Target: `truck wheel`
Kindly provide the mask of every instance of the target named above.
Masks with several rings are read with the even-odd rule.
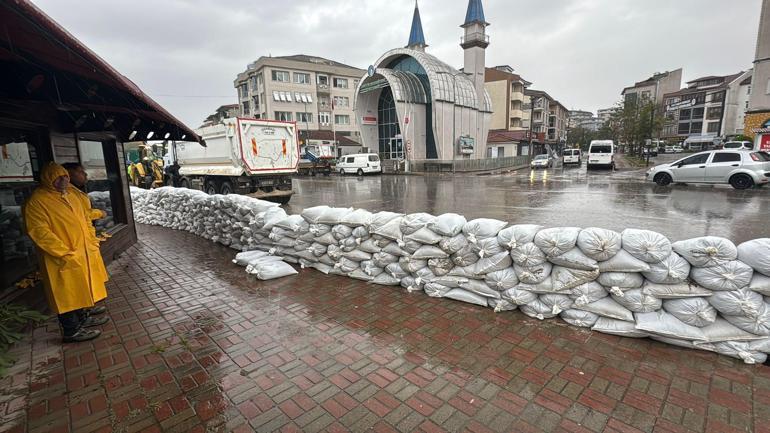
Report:
[[[364,174],[363,170],[359,168],[357,171],[357,175],[359,176],[363,176]]]
[[[221,186],[220,193],[220,194],[225,195],[232,194],[234,193],[234,189],[231,182],[229,181],[224,181]]]
[[[191,184],[189,179],[185,177],[184,177],[179,181],[179,185],[181,188],[185,188],[189,189],[191,188]]]
[[[278,197],[274,200],[277,202],[282,205],[288,204],[291,198],[291,196],[281,196],[283,197]]]
[[[213,195],[217,194],[218,190],[217,185],[214,181],[210,180],[207,180],[204,186],[204,190],[207,194],[212,195]]]

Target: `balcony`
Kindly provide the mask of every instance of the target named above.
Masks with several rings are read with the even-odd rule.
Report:
[[[511,94],[511,100],[514,101],[522,101],[524,100],[524,96],[523,92],[512,91]]]
[[[485,48],[489,45],[489,36],[484,33],[480,32],[475,32],[461,37],[461,46],[464,48],[475,46],[479,46]]]
[[[330,86],[327,84],[317,84],[317,93],[322,94],[330,94]]]
[[[512,109],[510,112],[510,118],[512,119],[516,118],[520,119],[523,118],[523,114],[524,114],[523,110],[519,109]]]

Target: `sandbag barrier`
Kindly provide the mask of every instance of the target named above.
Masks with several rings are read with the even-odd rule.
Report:
[[[751,363],[764,363],[770,350],[770,284],[770,238],[750,240],[736,246],[728,239],[709,236],[674,242],[659,233],[628,228],[621,233],[600,228],[546,227],[530,224],[509,225],[503,221],[483,218],[467,221],[465,217],[452,213],[435,216],[425,213],[403,214],[321,206],[306,209],[299,215],[289,215],[276,204],[237,195],[208,195],[199,191],[166,187],[153,190],[131,189],[136,222],[187,231],[241,251],[265,251],[302,266],[328,274],[342,275],[380,285],[401,286],[410,292],[423,290],[428,296],[447,298],[492,308],[497,312],[519,309],[526,315],[540,320],[559,317],[567,323],[605,333],[634,338],[647,338],[687,348],[712,351]],[[238,256],[248,271],[266,260],[264,254],[257,254],[251,264],[247,254]]]

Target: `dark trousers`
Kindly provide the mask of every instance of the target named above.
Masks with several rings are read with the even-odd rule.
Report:
[[[57,315],[63,331],[63,336],[68,337],[74,335],[80,328],[83,322],[87,317],[86,309],[79,309]]]

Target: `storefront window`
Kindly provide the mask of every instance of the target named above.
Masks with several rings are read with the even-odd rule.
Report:
[[[94,220],[93,222],[98,234],[110,231],[118,224],[127,222],[121,220],[121,213],[115,211],[116,197],[120,187],[119,181],[108,176],[107,166],[105,162],[104,147],[102,141],[94,141],[81,138],[78,142],[78,151],[80,159],[80,163],[87,175],[87,184],[79,188],[88,194],[93,208],[103,210],[106,214],[105,218]]]

